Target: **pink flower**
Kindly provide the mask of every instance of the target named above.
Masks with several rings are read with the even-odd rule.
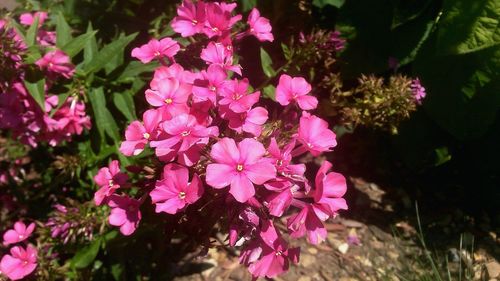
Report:
[[[132,234],[136,229],[142,217],[139,207],[140,207],[141,203],[137,200],[127,197],[112,195],[109,200],[108,204],[112,209],[108,219],[109,223],[114,226],[119,226],[122,234],[127,236]]]
[[[231,26],[241,19],[241,15],[231,16],[231,12],[237,5],[230,5],[223,3],[207,3],[206,6],[206,24],[204,32],[209,38],[216,36],[222,36],[230,31]]]
[[[154,73],[153,79],[150,83],[151,89],[156,90],[158,89],[158,85],[159,81],[170,78],[175,78],[180,82],[178,83],[193,84],[195,77],[195,75],[189,71],[184,70],[184,68],[179,64],[175,63],[169,66],[161,66],[156,69]]]
[[[153,60],[156,59],[160,60],[166,57],[172,59],[177,53],[180,49],[179,44],[174,40],[168,37],[159,40],[155,39],[151,39],[148,43],[132,50],[132,57],[139,59],[143,63],[148,63]]]
[[[206,19],[205,10],[205,3],[202,1],[197,1],[195,5],[191,0],[183,0],[182,5],[177,8],[177,16],[172,20],[171,24],[172,28],[175,32],[180,33],[182,37],[187,37],[202,32],[205,26]]]
[[[3,236],[3,244],[6,245],[13,244],[24,241],[25,240],[31,235],[35,228],[35,224],[33,223],[29,224],[27,228],[23,222],[19,221],[14,224],[14,228],[6,231]]]
[[[207,47],[202,50],[200,57],[208,64],[215,64],[221,66],[223,69],[232,71],[240,75],[241,75],[241,65],[233,65],[233,58],[232,54],[222,43],[210,42]]]
[[[218,104],[223,105],[228,105],[229,109],[236,113],[242,113],[248,111],[253,105],[259,101],[260,97],[260,92],[258,91],[248,95],[249,80],[245,78],[246,79],[240,80],[235,79],[227,82],[227,85],[222,92],[222,97]]]
[[[290,143],[285,146],[283,150],[280,150],[275,138],[273,137],[270,142],[268,149],[267,149],[270,155],[270,158],[274,164],[279,174],[286,175],[290,175],[303,176],[304,172],[305,172],[306,168],[304,164],[291,164],[292,156],[291,152],[295,146],[295,138]]]
[[[126,140],[122,142],[120,148],[120,152],[126,156],[137,155],[141,153],[144,149],[147,143],[152,140],[155,140],[157,136],[157,132],[158,124],[161,122],[162,118],[161,112],[151,109],[144,112],[143,117],[143,123],[137,121],[133,121],[127,128],[125,135]]]
[[[177,164],[167,164],[164,169],[164,177],[161,181],[157,181],[154,189],[150,193],[153,203],[156,204],[156,213],[165,212],[171,214],[175,214],[186,206],[194,203],[203,195],[203,185],[197,174],[193,175],[192,181],[188,184],[189,177],[189,173],[188,169]]]
[[[173,115],[181,111],[185,111],[187,107],[187,102],[191,93],[192,87],[190,84],[180,83],[177,79],[173,78],[169,78],[162,80],[158,81],[157,86],[157,90],[153,90],[149,89],[145,92],[146,99],[151,106],[160,107]]]
[[[329,161],[324,161],[317,173],[315,180],[315,194],[314,192],[315,210],[316,214],[323,220],[331,216],[335,216],[340,209],[348,210],[348,207],[344,198],[341,198],[345,195],[347,188],[346,180],[344,176],[338,173],[333,172],[327,173],[327,171],[333,166]]]
[[[420,81],[419,78],[415,78],[417,79],[413,79],[411,84],[410,86],[414,97],[417,103],[417,104],[421,104],[426,95],[426,89],[422,86]]]
[[[288,218],[287,223],[288,228],[291,232],[290,236],[294,238],[298,238],[303,236],[307,234],[307,240],[312,244],[318,244],[325,240],[327,233],[321,220],[316,213],[314,207],[310,204],[308,204],[302,208],[300,212],[293,215]]]
[[[202,125],[198,124],[197,120],[194,116],[187,114],[180,114],[167,121],[162,123],[162,128],[167,135],[164,139],[160,139],[151,143],[151,146],[160,149],[170,149],[179,143],[181,145],[175,150],[183,152],[186,151],[194,145],[205,138],[217,136],[218,134],[218,128],[214,126],[208,128]]]
[[[5,275],[12,280],[18,280],[22,279],[34,271],[37,266],[37,250],[32,245],[28,245],[26,249],[19,246],[12,247],[10,250],[10,255],[7,254],[3,256],[0,262],[0,272]]]
[[[239,133],[245,132],[250,133],[254,136],[258,138],[261,134],[263,124],[267,121],[268,117],[268,112],[265,108],[261,107],[256,107],[245,112],[241,113],[228,112],[224,117],[229,120],[229,127]]]
[[[209,164],[206,171],[206,180],[209,185],[215,188],[220,189],[230,185],[230,192],[238,202],[245,202],[249,199],[254,196],[255,192],[254,184],[262,184],[269,180],[275,178],[276,172],[275,167],[263,158],[266,151],[263,145],[254,139],[246,138],[236,145],[235,140],[228,138],[224,138],[213,145],[210,155],[212,159],[215,163]]]
[[[47,12],[37,12],[33,13],[25,13],[21,14],[20,19],[20,23],[24,25],[31,26],[34,22],[36,17],[38,16],[38,27],[41,27],[45,21],[48,17],[48,16]]]
[[[276,99],[280,104],[284,106],[288,105],[292,101],[297,102],[299,106],[302,110],[311,110],[316,108],[318,103],[317,98],[307,94],[311,92],[311,86],[304,78],[300,77],[295,77],[293,78],[285,74],[280,76],[279,84],[276,89]]]
[[[129,177],[124,173],[120,173],[119,161],[113,160],[108,167],[101,168],[98,172],[94,179],[95,183],[101,188],[94,194],[94,200],[97,205],[101,205],[104,200],[109,198],[120,186],[125,184]]]
[[[214,104],[216,104],[217,97],[220,92],[226,88],[227,84],[227,80],[226,82],[227,75],[223,68],[219,65],[213,64],[208,67],[206,71],[201,72],[202,79],[198,79],[194,81],[193,94],[199,101],[203,101],[210,100]]]
[[[250,31],[249,32],[253,35],[258,38],[259,41],[268,41],[272,42],[274,39],[272,32],[271,34],[272,28],[268,19],[260,16],[260,13],[255,7],[250,13],[248,17],[248,23],[250,27]]]
[[[292,203],[293,197],[292,193],[290,188],[285,189],[279,193],[274,193],[270,196],[268,205],[269,213],[274,216],[279,217],[281,217],[286,210],[290,205]]]
[[[303,112],[302,116],[300,120],[298,135],[297,140],[303,145],[302,150],[304,151],[308,151],[314,156],[319,156],[321,152],[330,151],[337,144],[336,140],[336,136],[334,132],[328,129],[328,123],[324,120],[316,116],[308,114],[307,112]]]
[[[75,71],[74,66],[71,62],[69,57],[61,50],[54,50],[56,51],[51,51],[47,53],[40,59],[34,63],[40,67],[40,69],[48,71],[51,74],[61,74],[64,78],[71,78]]]
[[[274,226],[272,221],[264,221],[260,233],[260,238],[262,239],[261,248],[261,255],[260,259],[249,265],[249,270],[254,277],[265,277],[272,278],[288,270],[290,261],[293,263],[298,263],[299,259],[300,249],[296,248],[288,249],[288,246]]]

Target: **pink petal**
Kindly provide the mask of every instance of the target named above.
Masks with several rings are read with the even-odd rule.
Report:
[[[243,203],[255,195],[255,189],[252,183],[247,176],[242,173],[237,174],[237,175],[232,177],[231,186],[229,191],[237,201]]]
[[[207,184],[215,188],[220,189],[225,187],[232,183],[233,178],[237,177],[236,167],[232,165],[212,163],[207,166],[206,175],[206,180]]]

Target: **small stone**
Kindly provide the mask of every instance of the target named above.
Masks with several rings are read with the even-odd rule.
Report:
[[[487,278],[491,279],[495,278],[500,277],[500,265],[498,262],[494,261],[493,261],[491,262],[490,262],[485,265],[486,267]]]
[[[307,267],[315,263],[316,262],[316,258],[314,256],[307,254],[302,254],[300,258],[300,265],[304,267]]]
[[[308,248],[307,250],[310,254],[315,255],[319,252],[318,251],[316,248],[312,247]]]
[[[299,278],[298,281],[311,281],[312,280],[311,277],[305,276],[303,276]]]
[[[343,243],[341,244],[337,247],[337,248],[340,253],[345,254],[346,254],[349,248],[349,245],[347,243]]]

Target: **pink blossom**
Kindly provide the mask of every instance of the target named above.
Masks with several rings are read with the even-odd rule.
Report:
[[[141,213],[139,208],[141,204],[138,200],[123,196],[112,195],[109,200],[108,205],[112,208],[108,220],[111,225],[120,227],[120,231],[122,234],[127,236],[132,234],[136,229],[142,217]]]
[[[223,68],[219,65],[213,64],[208,67],[207,71],[202,71],[200,79],[194,80],[193,94],[196,99],[200,101],[204,101],[209,100],[214,104],[216,104],[217,96],[224,90],[228,83],[226,82],[227,75]]]
[[[167,78],[169,79],[160,80],[157,84],[157,90],[153,90],[149,89],[145,91],[145,97],[149,104],[156,107],[160,107],[167,112],[173,115],[179,112],[186,111],[187,107],[187,102],[191,93],[192,87],[190,84],[180,83],[177,79],[173,78]]]
[[[250,13],[248,17],[248,21],[247,21],[250,27],[250,31],[249,32],[253,35],[258,38],[259,41],[268,41],[272,42],[274,39],[272,32],[271,34],[272,28],[268,19],[260,16],[260,13],[255,7]]]
[[[120,152],[127,156],[136,155],[140,154],[145,148],[149,141],[156,139],[157,135],[157,129],[159,124],[162,120],[162,114],[157,110],[151,109],[144,112],[143,117],[143,123],[138,121],[134,121],[128,126],[126,130],[125,135],[126,140],[122,142],[120,148]]]
[[[151,146],[160,149],[172,149],[175,145],[180,144],[180,146],[175,150],[182,152],[186,151],[197,143],[208,137],[214,137],[218,135],[218,128],[214,126],[208,128],[202,125],[198,124],[197,120],[194,116],[187,114],[180,114],[167,121],[162,123],[162,129],[167,134],[165,138],[161,138],[156,141],[151,142]]]
[[[279,83],[276,89],[276,99],[280,104],[284,106],[288,105],[292,101],[296,102],[302,110],[311,110],[317,108],[318,101],[316,97],[308,95],[311,91],[311,86],[304,78],[300,77],[295,77],[293,78],[288,75],[284,74],[280,76]]]
[[[33,272],[37,266],[37,249],[32,246],[33,245],[28,245],[25,249],[19,246],[15,246],[10,249],[10,255],[7,254],[3,256],[0,262],[0,272],[5,275],[12,280],[18,280],[22,279]]]
[[[422,86],[420,81],[419,78],[417,78],[412,80],[411,86],[410,86],[414,97],[417,103],[417,104],[421,104],[426,95],[426,91],[424,87]]]
[[[47,53],[40,59],[34,63],[40,67],[40,69],[48,71],[51,74],[59,74],[66,78],[72,77],[75,71],[74,66],[71,62],[69,57],[61,50],[54,50],[56,51],[51,51]]]
[[[262,129],[263,124],[267,121],[268,117],[268,112],[265,108],[261,107],[256,107],[245,112],[241,113],[228,112],[224,117],[229,120],[229,127],[239,133],[245,132],[250,133],[257,138],[261,135]]]
[[[23,222],[19,221],[14,224],[14,228],[6,231],[3,236],[3,244],[6,245],[13,244],[24,241],[25,240],[31,235],[35,228],[35,224],[33,223],[29,224],[26,228],[26,226]]]
[[[314,156],[319,156],[321,152],[330,151],[337,144],[336,140],[336,136],[334,132],[328,129],[328,123],[324,120],[316,116],[308,114],[307,112],[303,112],[302,116],[300,120],[298,135],[297,139],[302,145],[302,151],[308,151]]]
[[[198,33],[202,32],[205,26],[206,19],[205,10],[205,3],[202,1],[198,1],[194,4],[191,0],[183,0],[182,5],[177,8],[177,16],[172,20],[171,24],[172,28],[175,32],[180,33],[182,37],[188,37]]]
[[[148,63],[153,60],[156,59],[160,60],[166,57],[172,59],[177,53],[180,49],[179,44],[171,38],[167,37],[160,40],[155,39],[151,39],[148,43],[139,47],[133,49],[131,55],[139,60],[143,63]]]
[[[151,89],[158,90],[158,85],[159,81],[170,78],[175,78],[181,83],[189,84],[193,84],[193,82],[196,77],[194,74],[189,71],[184,70],[184,68],[179,64],[175,63],[169,66],[160,66],[154,71],[154,75],[152,80],[150,84]]]
[[[290,188],[287,188],[282,191],[278,193],[273,193],[269,198],[268,208],[270,214],[277,217],[281,217],[291,204],[292,203],[293,195]]]
[[[299,259],[300,249],[296,248],[288,249],[288,246],[271,221],[264,221],[260,233],[260,237],[263,243],[261,243],[261,258],[249,265],[249,270],[254,277],[265,277],[272,278],[288,270],[290,262],[294,263],[298,263]]]
[[[235,79],[227,82],[227,85],[222,92],[222,96],[219,102],[220,105],[228,105],[229,109],[236,113],[242,113],[248,111],[253,105],[259,101],[260,97],[260,92],[258,91],[248,95],[249,80],[245,78],[246,79],[240,80]]]
[[[194,203],[203,195],[203,185],[197,174],[193,175],[192,181],[188,184],[189,177],[189,173],[188,169],[177,164],[167,164],[164,169],[164,177],[161,181],[157,181],[154,189],[150,193],[153,203],[156,204],[156,213],[165,212],[171,214],[175,214],[186,206]]]
[[[287,223],[288,228],[291,232],[291,237],[298,238],[307,235],[307,240],[312,244],[318,244],[325,240],[327,233],[321,220],[316,213],[314,207],[310,204],[308,204],[302,208],[300,212],[293,215],[288,218]]]
[[[99,170],[96,176],[94,176],[94,181],[100,188],[94,195],[94,200],[97,205],[101,205],[103,201],[108,199],[115,191],[127,182],[128,178],[127,174],[120,172],[119,161],[113,159],[108,167],[104,167]]]
[[[315,185],[314,202],[315,200],[314,209],[317,215],[323,220],[331,216],[335,216],[340,209],[347,210],[348,207],[344,198],[341,198],[345,195],[347,188],[346,180],[344,176],[338,173],[333,172],[327,173],[327,171],[333,166],[329,161],[324,161],[317,173],[315,180]]]
[[[214,163],[208,165],[206,172],[206,180],[209,185],[215,188],[220,189],[230,185],[230,192],[238,202],[245,202],[249,199],[254,196],[255,192],[254,184],[262,184],[269,180],[275,178],[276,172],[275,167],[263,158],[266,151],[263,145],[254,139],[246,138],[236,145],[235,140],[228,138],[224,138],[213,145],[210,155]]]
[[[215,64],[221,66],[223,69],[232,71],[240,75],[241,75],[241,65],[233,65],[233,58],[232,53],[222,43],[210,42],[207,47],[202,50],[200,57],[208,64]]]
[[[204,32],[209,38],[216,36],[222,36],[230,31],[231,26],[241,19],[241,15],[231,16],[231,11],[237,6],[223,3],[206,3],[206,24]]]
[[[305,172],[306,168],[304,164],[291,164],[292,156],[292,151],[295,146],[295,139],[293,139],[285,146],[283,150],[280,149],[275,138],[273,137],[270,142],[268,149],[267,149],[270,155],[269,159],[270,158],[274,164],[278,172],[278,174],[287,175],[303,176],[304,172]]]
[[[20,18],[20,23],[24,25],[31,26],[34,22],[36,17],[38,17],[38,27],[41,27],[45,21],[48,17],[48,16],[47,12],[37,12],[33,13],[25,13],[21,14]]]

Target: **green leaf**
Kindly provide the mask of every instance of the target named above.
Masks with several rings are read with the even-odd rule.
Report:
[[[317,7],[319,8],[323,8],[328,5],[335,6],[333,7],[339,8],[343,6],[345,2],[345,0],[313,0],[312,4]]]
[[[128,64],[120,75],[117,79],[120,83],[120,81],[135,80],[137,77],[139,75],[146,72],[152,72],[155,68],[159,67],[157,66],[159,65],[154,63],[144,64],[138,61],[133,61]]]
[[[440,55],[457,54],[463,54],[485,49],[500,44],[500,2],[497,0],[477,0],[473,1],[467,0],[445,0],[443,6],[443,16],[438,33],[437,50]]]
[[[135,108],[134,101],[132,97],[129,93],[130,92],[125,92],[121,93],[114,93],[113,96],[113,101],[115,105],[120,111],[127,119],[129,121],[137,120],[137,117],[135,113]]]
[[[96,55],[98,51],[97,43],[96,38],[97,37],[93,36],[88,40],[87,40],[85,45],[84,46],[84,65],[88,65],[93,59]],[[89,23],[86,34],[93,32],[94,32],[93,28],[91,23]]]
[[[71,28],[66,21],[61,11],[57,14],[56,25],[56,35],[57,33],[56,40],[56,46],[60,48],[66,45],[72,38],[71,32]]]
[[[68,92],[58,95],[58,103],[57,107],[52,110],[50,114],[51,117],[58,111],[65,102],[70,94],[69,90]]]
[[[249,11],[255,7],[257,6],[257,0],[241,0],[240,3],[242,11],[245,12]]]
[[[34,99],[43,111],[45,111],[45,88],[44,90],[45,84],[45,79],[42,79],[35,82],[30,82],[26,80],[24,80],[24,84],[29,93]]]
[[[73,39],[68,42],[62,47],[61,46],[61,50],[65,52],[68,56],[73,57],[78,54],[81,50],[83,50],[90,40],[95,40],[95,35],[98,31],[88,31],[88,32],[77,37]]]
[[[39,48],[38,50],[38,46],[32,46],[27,49],[26,56],[24,60],[25,63],[28,64],[34,64],[37,60],[41,58],[41,54]]]
[[[109,44],[103,47],[93,58],[88,64],[89,65],[85,64],[85,69],[87,74],[98,71],[104,67],[108,63],[115,58],[115,56],[120,54],[123,50],[137,35],[137,32],[128,36],[122,36],[116,40]]]
[[[260,50],[260,57],[261,61],[262,69],[265,75],[269,78],[273,77],[276,75],[276,71],[273,69],[272,64],[272,60],[268,53],[261,47]]]
[[[275,92],[276,88],[272,85],[268,85],[262,89],[263,95],[263,97],[268,98],[274,100],[275,100]]]
[[[91,244],[85,247],[78,250],[74,257],[71,260],[71,266],[75,268],[80,269],[85,268],[92,264],[97,256],[98,255],[102,240],[99,238],[95,240],[91,243]]]
[[[95,124],[100,135],[102,140],[104,140],[106,135],[113,139],[115,143],[118,143],[120,138],[119,133],[118,135],[119,130],[115,120],[110,112],[107,108],[103,88],[99,87],[94,89],[89,92],[89,98],[94,114],[95,119],[93,124]]]
[[[34,45],[36,41],[36,38],[38,27],[39,18],[40,17],[36,16],[33,23],[28,29],[26,35],[26,44],[29,48],[30,47]]]
[[[435,161],[434,165],[437,166],[439,166],[451,160],[451,155],[450,155],[447,147],[440,147],[435,149]]]

